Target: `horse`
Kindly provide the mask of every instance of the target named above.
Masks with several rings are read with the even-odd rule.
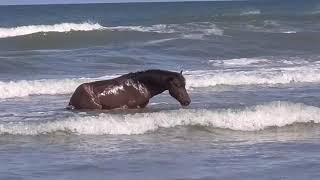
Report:
[[[152,70],[140,71],[138,72],[125,74],[119,77],[113,79],[84,83],[77,87],[70,100],[69,107],[73,109],[77,109],[100,110],[104,109],[108,110],[112,109],[123,108],[133,109],[146,107],[149,102],[149,99],[167,90],[168,90],[170,95],[178,101],[183,106],[187,106],[192,102],[185,88],[186,83],[181,71],[181,73],[163,70]]]

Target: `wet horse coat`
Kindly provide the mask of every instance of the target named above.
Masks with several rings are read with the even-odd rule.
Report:
[[[104,109],[127,108],[143,108],[149,103],[149,99],[156,95],[168,90],[171,96],[178,100],[183,106],[189,105],[191,101],[185,87],[185,80],[181,73],[161,70],[148,70],[139,72],[126,74],[113,79],[93,82],[81,84],[75,91],[70,99],[69,106],[76,109]]]

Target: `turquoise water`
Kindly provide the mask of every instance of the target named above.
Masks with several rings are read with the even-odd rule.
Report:
[[[320,30],[320,3],[316,1],[240,1],[234,2],[142,3],[62,5],[20,6],[0,6],[0,179],[208,179],[319,179],[319,149],[320,79]],[[167,92],[152,99],[147,108],[138,110],[119,110],[98,112],[70,111],[65,109],[72,93],[79,84],[90,81],[113,78],[122,74],[151,68],[178,71],[183,70],[192,104],[183,109]]]

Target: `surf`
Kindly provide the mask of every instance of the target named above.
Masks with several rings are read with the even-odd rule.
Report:
[[[320,114],[320,108],[306,105],[288,102],[272,102],[270,103],[242,108],[212,109],[184,109],[145,113],[123,114],[118,114],[102,113],[96,116],[88,115],[84,116],[78,115],[61,119],[56,119],[51,121],[21,122],[0,122],[0,134],[23,135],[35,135],[48,134],[57,132],[61,132],[82,135],[117,135],[122,134],[129,135],[142,134],[150,132],[154,132],[161,128],[174,128],[178,126],[200,126],[214,128],[226,129],[238,131],[258,131],[273,127],[277,128],[298,123],[320,123],[319,112]]]

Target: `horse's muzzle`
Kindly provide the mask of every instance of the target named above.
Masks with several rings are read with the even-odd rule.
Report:
[[[181,105],[184,106],[188,106],[191,102],[191,100],[189,100],[187,101],[181,102]]]

